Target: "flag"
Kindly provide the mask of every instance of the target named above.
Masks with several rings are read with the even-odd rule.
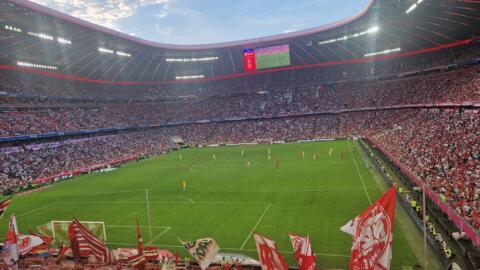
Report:
[[[135,268],[142,269],[144,266],[146,261],[145,257],[143,253],[143,242],[141,234],[139,224],[137,219],[136,234],[137,232],[137,255],[129,257],[128,261],[131,266]]]
[[[139,269],[144,267],[146,261],[144,256],[143,254],[139,254],[137,255],[133,255],[135,256],[128,257],[128,262],[130,266]]]
[[[284,260],[283,256],[279,253],[275,242],[272,240],[264,236],[258,234],[254,234],[254,238],[256,243],[259,259],[261,264],[262,270],[288,270],[288,267]]]
[[[53,242],[53,238],[49,236],[39,233],[32,233],[31,229],[30,231],[30,235],[42,238],[43,244],[40,245],[33,248],[30,252],[31,253],[39,253],[40,250],[48,250],[49,245]]]
[[[396,196],[396,187],[393,187],[388,191],[364,212],[359,215],[343,226],[341,230],[353,236],[352,252],[350,260],[350,269],[355,270],[385,270],[389,269],[392,255],[392,234],[393,230]]]
[[[116,261],[114,256],[105,244],[94,235],[86,228],[75,218],[73,218],[69,228],[69,236],[71,243],[71,247],[73,254],[75,258],[87,257],[87,256],[92,254],[99,259],[101,263],[106,264],[112,264]]]
[[[11,198],[8,198],[4,200],[5,201],[0,202],[0,221],[6,211],[8,207],[10,202],[11,202]]]
[[[316,258],[314,253],[312,249],[310,240],[308,236],[302,236],[296,235],[292,233],[289,233],[290,238],[292,245],[294,249],[294,256],[297,261],[299,266],[299,270],[316,270],[316,266],[315,262]]]
[[[56,263],[59,264],[63,259],[69,248],[70,247],[66,246],[63,242],[61,244],[59,253],[57,257]]]
[[[184,242],[180,240],[182,244],[196,260],[199,265],[201,269],[205,270],[215,258],[220,249],[215,240],[211,238],[205,238],[190,242]]]
[[[7,266],[12,267],[16,266],[18,264],[20,252],[17,243],[17,239],[16,235],[18,230],[17,228],[16,219],[14,215],[11,215],[10,219],[9,224],[5,238],[4,245],[3,249],[1,251],[3,259],[3,260]]]
[[[19,248],[21,255],[23,256],[27,254],[34,249],[41,246],[45,243],[41,237],[34,235],[28,235],[18,234],[17,237],[17,244]]]
[[[144,252],[145,259],[150,261],[152,260],[156,260],[158,257],[158,251],[156,247],[152,246],[147,246],[149,247],[145,247]]]

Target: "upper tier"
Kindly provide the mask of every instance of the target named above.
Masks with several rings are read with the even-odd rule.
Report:
[[[280,69],[295,69],[373,60],[369,55],[377,53],[377,57],[398,57],[460,44],[464,41],[477,37],[480,31],[477,25],[480,18],[480,1],[407,0],[403,1],[381,0],[373,0],[364,11],[351,18],[329,25],[292,33],[262,38],[226,43],[203,45],[171,45],[154,43],[101,27],[24,0],[1,0],[0,5],[0,68],[32,71],[38,69],[38,65],[32,69],[18,66],[19,61],[56,67],[56,70],[41,70],[48,75],[98,83],[137,84],[149,84],[176,83],[176,77],[180,76],[203,75],[208,80],[242,76],[271,71],[271,69],[247,72],[244,69],[243,50],[247,48],[258,48],[286,44],[290,46],[290,64]],[[206,61],[184,62],[166,61],[172,59],[211,59]],[[102,52],[99,48],[107,49]]]

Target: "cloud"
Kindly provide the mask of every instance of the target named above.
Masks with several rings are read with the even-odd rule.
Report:
[[[153,6],[162,6],[162,13],[172,0],[31,0],[34,2],[60,11],[79,18],[104,26],[111,28],[117,28],[118,21],[135,15],[138,9],[142,7]]]
[[[283,30],[283,33],[289,33],[298,31],[304,28],[305,28],[303,24],[294,24],[290,25],[287,29]]]

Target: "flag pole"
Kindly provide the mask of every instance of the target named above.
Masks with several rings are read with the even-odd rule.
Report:
[[[426,204],[425,193],[425,189],[426,187],[424,182],[423,185],[422,192],[423,210],[423,220],[424,242],[424,269],[427,270],[427,264],[428,266],[427,259],[427,234],[426,217],[427,213],[426,212]]]
[[[151,220],[150,207],[149,194],[148,189],[145,189],[146,202],[147,208],[147,214],[149,227],[149,231],[150,241],[152,241],[152,231]]]

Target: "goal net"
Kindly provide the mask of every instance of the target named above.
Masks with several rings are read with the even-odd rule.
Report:
[[[36,228],[41,233],[49,236],[53,238],[55,242],[60,242],[69,243],[69,227],[72,221],[58,221],[54,220],[47,223]],[[79,221],[84,226],[90,231],[98,238],[104,242],[106,242],[107,238],[106,234],[105,223],[96,221]]]

